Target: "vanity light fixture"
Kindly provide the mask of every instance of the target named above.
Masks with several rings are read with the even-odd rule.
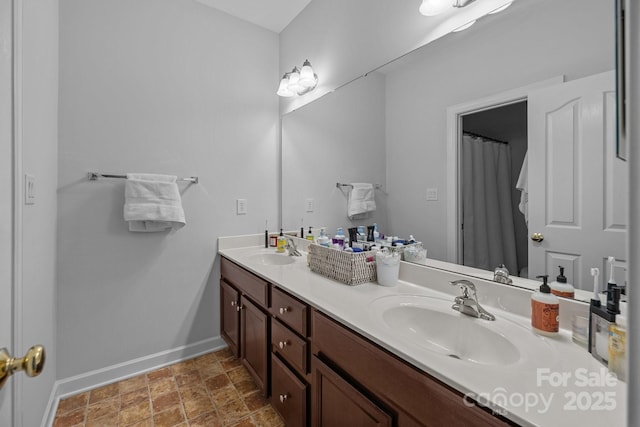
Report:
[[[301,69],[299,69],[296,65],[291,72],[284,74],[280,82],[277,94],[282,97],[291,97],[296,95],[301,96],[315,89],[318,83],[318,76],[314,72],[310,63],[309,60],[305,60]]]
[[[444,12],[449,8],[461,8],[466,6],[476,0],[423,0],[419,8],[420,13],[426,16],[434,16]]]

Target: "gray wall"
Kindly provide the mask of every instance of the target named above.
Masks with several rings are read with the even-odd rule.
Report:
[[[219,337],[217,236],[263,231],[265,219],[277,224],[277,161],[278,101],[275,92],[278,80],[278,35],[193,1],[155,0],[62,0],[60,6],[60,119],[58,240],[58,378],[65,378],[209,340]],[[173,233],[130,233],[123,219],[124,180],[86,180],[88,170],[110,173],[149,172],[200,177],[199,185],[181,185],[187,225]],[[248,199],[248,215],[236,216],[236,198]]]

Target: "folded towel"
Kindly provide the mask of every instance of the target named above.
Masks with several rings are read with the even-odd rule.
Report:
[[[348,203],[348,217],[353,220],[358,215],[368,213],[376,210],[375,195],[375,189],[372,183],[352,183],[352,189],[349,194]]]
[[[125,188],[124,220],[129,222],[129,230],[133,232],[155,232],[173,229],[177,230],[185,225],[185,217],[175,176],[151,174],[144,174],[128,173]]]

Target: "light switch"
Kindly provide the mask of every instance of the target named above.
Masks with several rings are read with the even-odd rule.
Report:
[[[426,196],[426,200],[429,201],[437,201],[438,199],[438,189],[436,188],[428,188],[427,191]]]
[[[305,205],[306,207],[306,212],[313,212],[314,210],[314,199],[312,198],[307,198],[306,201]]]
[[[24,205],[31,205],[35,204],[35,177],[29,174],[25,174],[24,189],[25,193],[24,194]]]
[[[237,208],[237,215],[243,215],[247,214],[247,199],[238,199],[236,200]]]

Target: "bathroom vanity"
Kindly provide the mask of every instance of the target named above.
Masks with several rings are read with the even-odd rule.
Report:
[[[612,378],[598,381],[595,376],[605,377],[606,370],[583,349],[572,342],[568,331],[563,329],[557,338],[544,338],[531,333],[528,321],[520,312],[526,311],[530,291],[474,280],[483,305],[497,317],[495,322],[465,316],[450,309],[457,290],[448,283],[462,276],[427,267],[407,264],[401,266],[401,281],[391,289],[371,283],[349,287],[308,270],[306,256],[292,257],[259,246],[258,235],[219,239],[221,312],[221,331],[230,348],[248,370],[263,393],[290,426],[327,426],[350,425],[393,426],[467,425],[472,426],[537,425],[598,425],[599,418],[611,425],[623,425],[626,385]],[[564,302],[561,326],[566,329],[572,311],[586,309],[578,303]],[[584,407],[585,399],[594,400],[601,396],[607,399],[605,405]],[[578,383],[578,373],[595,375],[586,387]],[[583,406],[572,409],[572,396]],[[556,373],[565,378],[564,383],[554,382]],[[460,336],[465,344],[455,343]]]

